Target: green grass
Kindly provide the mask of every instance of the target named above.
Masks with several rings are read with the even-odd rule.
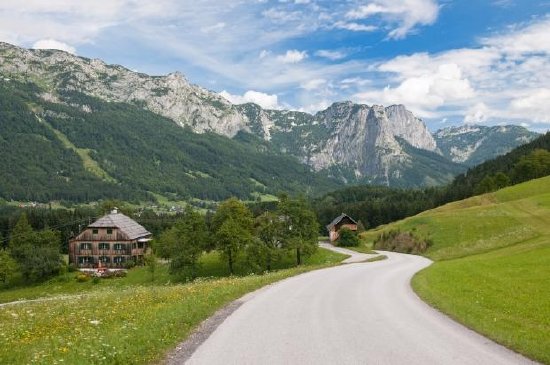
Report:
[[[428,303],[468,326],[506,346],[541,362],[550,364],[550,241],[547,237],[536,242],[519,245],[461,259],[437,262],[427,269],[416,275],[413,280],[413,289]]]
[[[550,176],[501,190],[497,192],[456,202],[368,232],[363,235],[364,244],[370,244],[384,230],[397,229],[414,232],[421,237],[431,238],[434,243],[425,254],[437,262],[413,277],[413,287],[421,298],[458,321],[504,345],[540,362],[550,364]]]
[[[166,273],[160,273],[155,284],[151,286],[149,274],[139,269],[133,270],[127,278],[109,281],[104,284],[78,283],[86,294],[84,298],[73,296],[46,301],[0,307],[0,363],[11,364],[35,363],[40,364],[144,364],[160,361],[175,345],[183,340],[203,321],[223,306],[249,292],[266,285],[297,274],[337,264],[347,256],[320,249],[306,264],[299,267],[281,270],[261,275],[202,279],[186,284],[160,283],[168,278]],[[204,266],[213,265],[214,257],[207,257],[203,259]],[[74,283],[64,288],[71,292]]]

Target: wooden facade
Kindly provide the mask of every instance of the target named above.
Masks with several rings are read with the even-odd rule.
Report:
[[[344,213],[337,217],[328,225],[326,227],[329,234],[329,238],[331,242],[336,241],[339,237],[339,231],[343,228],[347,228],[353,231],[357,231],[357,222],[353,219]]]
[[[111,213],[99,219],[87,227],[77,236],[69,241],[69,262],[79,268],[97,268],[101,267],[112,268],[124,268],[127,262],[131,260],[137,263],[142,261],[152,235],[146,229],[130,218],[120,213],[115,209]]]

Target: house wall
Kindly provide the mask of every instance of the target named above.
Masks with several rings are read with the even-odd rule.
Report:
[[[342,225],[337,225],[333,227],[329,233],[329,238],[331,242],[332,242],[336,241],[339,237],[339,230],[343,228],[347,228],[353,231],[357,231],[357,225],[355,224],[340,224]]]
[[[98,267],[100,258],[108,258],[108,263],[102,263],[103,267],[123,268],[125,262],[132,259],[137,262],[141,261],[147,249],[147,243],[143,242],[141,243],[136,240],[128,240],[119,233],[117,229],[113,228],[111,234],[107,234],[107,229],[99,228],[95,235],[92,228],[88,228],[75,238],[69,241],[69,263],[81,268],[87,268]],[[109,244],[109,249],[99,249],[100,243],[105,243]],[[115,251],[115,244],[119,243],[125,246],[121,249]],[[90,248],[86,249],[82,247],[83,242],[89,244]],[[81,258],[85,258],[86,262],[82,262]],[[114,262],[119,259],[123,262]]]

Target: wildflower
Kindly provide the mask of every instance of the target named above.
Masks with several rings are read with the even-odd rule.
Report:
[[[93,320],[89,321],[89,323],[95,325],[99,325],[100,323],[100,321],[98,320]]]

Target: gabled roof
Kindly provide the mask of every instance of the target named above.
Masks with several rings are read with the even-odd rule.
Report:
[[[357,224],[357,222],[346,214],[344,213],[342,213],[342,214],[335,218],[330,224],[326,226],[327,230],[329,230],[330,231],[332,227],[333,227],[343,220],[344,218],[348,218],[349,219],[355,224]]]
[[[109,214],[104,216],[88,226],[90,228],[117,228],[131,240],[152,235],[145,228],[130,218],[121,213],[118,213],[115,209]]]

